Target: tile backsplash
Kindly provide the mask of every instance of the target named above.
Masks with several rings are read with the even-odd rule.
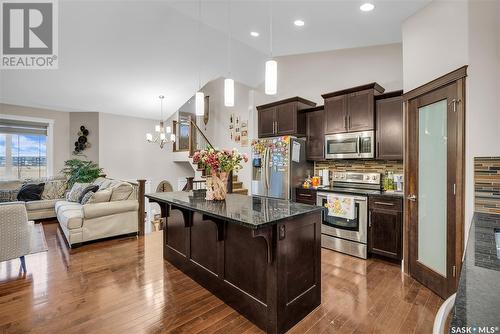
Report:
[[[474,160],[474,177],[475,199],[475,211],[480,212],[500,215],[500,157],[476,157]]]
[[[391,171],[395,173],[403,173],[403,161],[390,161],[368,160],[330,160],[332,161],[316,162],[314,166],[315,175],[318,175],[318,171],[327,168],[330,170],[330,176],[331,178],[332,172],[339,171],[369,172],[374,172],[381,173],[383,177],[387,171]]]

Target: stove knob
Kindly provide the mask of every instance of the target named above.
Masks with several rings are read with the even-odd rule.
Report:
[[[372,178],[372,180],[376,181],[375,180],[377,179],[375,175],[373,175]]]

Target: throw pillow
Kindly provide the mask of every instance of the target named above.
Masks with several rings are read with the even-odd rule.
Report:
[[[47,181],[45,184],[44,190],[41,196],[42,199],[57,199],[64,198],[65,193],[67,186],[67,182],[64,180],[50,180],[52,181]]]
[[[103,177],[99,177],[92,182],[94,185],[98,185],[100,188],[101,186],[107,179]]]
[[[82,201],[84,197],[88,192],[92,192],[95,193],[99,188],[99,186],[91,184],[88,185],[88,186],[84,188],[78,200],[79,203],[83,204]]]
[[[86,204],[96,203],[109,202],[112,194],[112,190],[111,189],[107,189],[103,190],[100,189],[94,193],[87,201]]]
[[[116,201],[125,200],[129,198],[132,193],[133,189],[132,185],[129,183],[125,182],[121,182],[111,187],[113,188],[109,188],[112,190],[112,193],[110,201]]]
[[[78,183],[74,183],[70,191],[67,195],[66,199],[71,202],[79,202],[80,197],[82,193],[89,184],[90,183],[80,183],[76,182]]]
[[[0,202],[10,202],[11,200],[11,194],[12,190],[2,190],[4,189],[0,190]]]
[[[17,200],[22,201],[31,201],[40,200],[44,187],[44,183],[39,183],[41,184],[26,184],[22,186],[17,195]]]
[[[95,194],[94,191],[90,191],[85,194],[80,202],[80,204],[84,205],[88,203],[88,202],[92,197]]]

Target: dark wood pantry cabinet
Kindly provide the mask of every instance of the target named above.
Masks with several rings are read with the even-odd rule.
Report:
[[[313,108],[305,110],[306,114],[306,156],[307,160],[315,161],[318,160],[324,160],[324,106],[320,106]]]
[[[256,107],[258,112],[258,134],[259,138],[276,136],[291,135],[300,137],[306,135],[306,116],[303,110],[316,106],[316,103],[299,97],[294,97],[287,99],[278,101]]]
[[[384,88],[375,82],[370,84],[364,85],[330,93],[323,94],[325,110],[325,133],[328,134],[374,130],[375,126],[375,116],[374,97],[384,92]]]
[[[402,90],[380,95],[376,97],[376,158],[382,160],[403,160],[403,111]]]
[[[403,204],[402,197],[394,196],[369,196],[369,216],[368,239],[368,249],[369,253],[379,255],[397,260],[402,260],[402,236],[403,214]]]

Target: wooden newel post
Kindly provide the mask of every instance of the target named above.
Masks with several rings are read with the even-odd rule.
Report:
[[[145,184],[146,180],[142,179],[138,180],[137,180],[139,184],[138,197],[139,204],[138,215],[138,235],[140,236],[144,235],[145,231]]]
[[[233,193],[233,171],[229,172],[227,183],[227,193]]]

